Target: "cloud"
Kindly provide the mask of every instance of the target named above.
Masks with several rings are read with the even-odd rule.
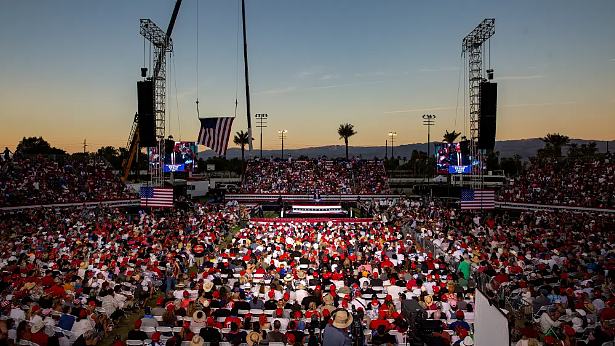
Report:
[[[523,80],[540,79],[545,78],[545,76],[541,74],[537,74],[539,75],[520,76],[511,76],[497,77],[496,80]]]
[[[613,59],[610,59],[610,61],[615,61],[615,58],[611,58]]]
[[[577,102],[561,102],[559,103],[536,103],[516,104],[498,105],[498,107],[510,108],[521,107],[537,107],[550,106],[569,105],[573,105]],[[433,108],[425,108],[413,109],[401,110],[389,111],[383,112],[386,114],[404,113],[423,112],[443,110],[452,110],[457,107],[435,107]]]
[[[377,72],[359,73],[355,73],[354,76],[357,77],[363,78],[364,77],[372,77],[376,76],[377,77],[388,76],[392,76],[395,74],[391,72],[375,71]]]
[[[318,86],[310,87],[299,89],[298,90],[302,91],[311,90],[326,89],[342,87],[350,86],[354,86],[372,84],[384,82],[382,80],[378,80],[376,81],[370,81],[355,83],[348,83],[332,85],[322,86]]]
[[[302,79],[304,78],[313,77],[314,75],[322,73],[323,69],[323,66],[314,66],[312,67],[306,68],[306,69],[296,74],[295,77],[298,78]]]
[[[438,107],[434,108],[429,108],[411,109],[403,110],[389,111],[383,112],[386,114],[404,113],[421,112],[431,111],[442,110],[451,110],[457,108],[455,107]]]
[[[451,71],[455,71],[459,70],[459,67],[456,67],[450,66],[448,67],[442,67],[435,69],[426,69],[424,68],[417,71],[419,72],[432,72]]]
[[[324,89],[338,88],[341,87],[354,86],[372,84],[384,82],[383,80],[377,80],[375,81],[370,81],[354,83],[348,83],[331,85],[319,86],[307,87],[305,88],[289,87],[258,92],[252,94],[252,95],[273,94],[284,93],[298,91],[304,91]]]
[[[512,107],[534,107],[553,106],[570,105],[574,105],[578,103],[572,101],[568,101],[566,102],[560,102],[554,103],[550,102],[546,103],[536,103],[518,104],[514,104],[502,105],[498,107],[503,107],[507,108]]]
[[[252,93],[252,95],[269,94],[274,94],[290,92],[296,90],[297,90],[297,88],[293,86],[289,87],[288,87],[280,89],[275,89]]]
[[[339,77],[338,75],[334,74],[327,74],[323,76],[319,79],[324,80],[335,79]]]
[[[182,101],[186,99],[189,96],[195,95],[196,93],[196,87],[195,87],[179,92],[176,95],[176,97],[178,101]]]
[[[505,108],[512,107],[534,107],[551,106],[555,104],[551,103],[528,103],[526,104],[514,104],[502,105],[499,107],[507,107]]]

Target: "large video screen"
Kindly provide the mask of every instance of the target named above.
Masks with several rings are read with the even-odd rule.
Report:
[[[164,172],[194,172],[197,168],[198,145],[194,142],[174,142],[173,149],[165,152],[164,164],[163,168]],[[152,172],[156,167],[158,161],[159,155],[157,147],[150,147],[149,154],[150,172]]]
[[[473,160],[471,156],[462,154],[460,143],[439,143],[435,145],[436,167],[436,174],[459,173],[471,173],[471,166],[475,166],[481,163],[477,160]],[[482,169],[486,169],[485,164]]]

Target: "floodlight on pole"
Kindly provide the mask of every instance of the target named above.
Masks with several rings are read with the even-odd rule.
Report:
[[[389,132],[388,135],[390,137],[391,141],[391,159],[395,158],[394,157],[393,151],[395,136],[396,138],[397,134],[396,132]]]
[[[431,126],[435,124],[435,121],[436,115],[434,115],[426,114],[421,117],[425,120],[423,120],[423,125],[427,126],[428,130],[428,135],[427,150],[428,148],[427,155],[427,159],[426,170],[429,178],[430,173],[431,173],[429,168],[430,150],[430,130]]]
[[[278,130],[279,136],[281,140],[282,157],[282,161],[284,158],[284,140],[286,137],[287,130]]]
[[[267,127],[266,124],[268,118],[268,114],[255,114],[256,122],[256,127],[260,128],[260,158],[262,161],[262,135],[263,131],[262,129]]]

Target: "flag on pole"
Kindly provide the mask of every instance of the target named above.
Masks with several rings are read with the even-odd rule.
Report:
[[[465,189],[461,191],[461,210],[482,209],[495,209],[494,190],[465,190]]]
[[[215,118],[200,118],[201,127],[198,139],[199,144],[204,145],[208,147],[221,156],[226,156],[227,149],[232,125],[234,118],[232,117],[219,117]]]
[[[173,187],[158,187],[142,186],[140,190],[140,207],[173,207]]]

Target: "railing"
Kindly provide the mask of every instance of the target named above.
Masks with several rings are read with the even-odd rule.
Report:
[[[413,240],[423,248],[425,253],[432,253],[436,257],[443,256],[447,265],[452,272],[457,272],[461,261],[452,256],[449,255],[446,250],[434,244],[433,241],[426,239],[421,233],[411,229],[410,225],[406,223],[402,227],[403,236],[409,234]],[[492,277],[482,272],[478,272],[476,267],[471,265],[470,268],[470,278],[467,278],[474,282],[476,288],[477,288],[484,292],[493,292],[498,300],[504,300],[508,288],[504,285],[499,285],[493,282]]]

